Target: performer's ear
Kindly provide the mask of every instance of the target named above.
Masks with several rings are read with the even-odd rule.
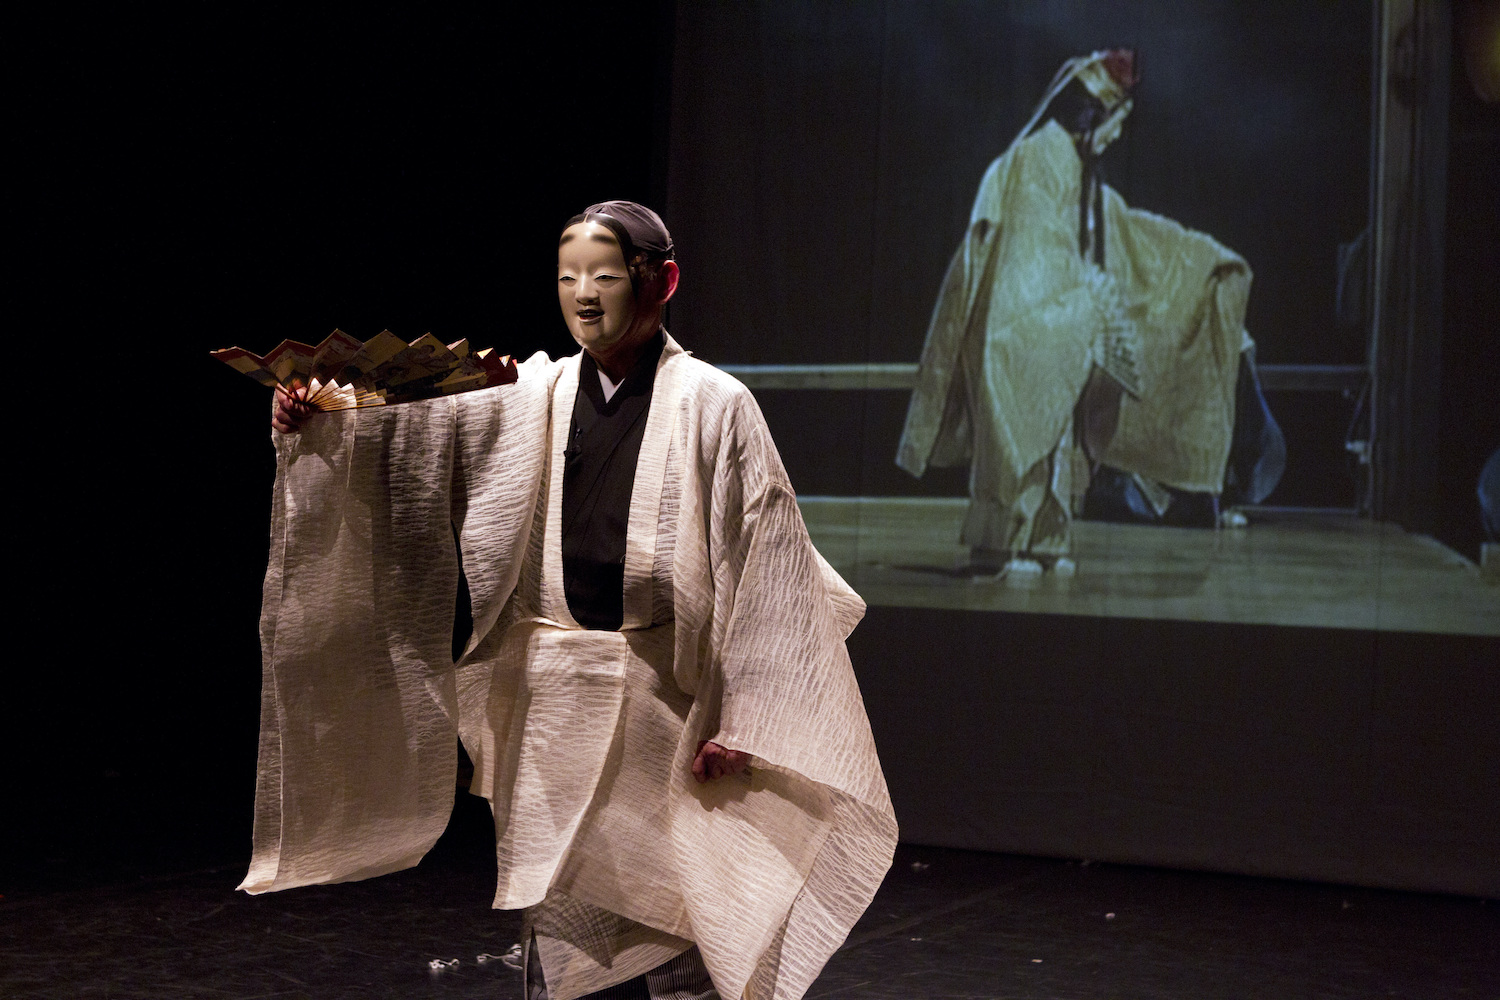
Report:
[[[677,288],[680,275],[679,267],[674,260],[666,260],[660,265],[659,278],[661,293],[658,304],[664,304],[671,299]]]

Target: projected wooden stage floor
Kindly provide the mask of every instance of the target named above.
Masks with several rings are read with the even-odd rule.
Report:
[[[1075,521],[1074,550],[1077,572],[1070,580],[1044,576],[1035,586],[1019,587],[1002,579],[974,577],[964,569],[968,551],[957,542],[967,500],[958,498],[842,497],[808,496],[799,501],[815,545],[871,605],[966,610],[991,610],[1113,617],[1500,636],[1500,586],[1484,582],[1476,565],[1430,538],[1406,533],[1396,526],[1340,514],[1252,512],[1250,525],[1216,531]]]

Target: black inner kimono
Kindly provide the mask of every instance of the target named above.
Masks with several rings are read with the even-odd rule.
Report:
[[[578,623],[588,629],[618,630],[623,622],[623,575],[630,501],[654,385],[656,367],[666,342],[661,331],[646,345],[639,360],[606,403],[593,357],[583,352],[568,444],[565,448],[562,507],[562,547],[564,587],[569,609]]]

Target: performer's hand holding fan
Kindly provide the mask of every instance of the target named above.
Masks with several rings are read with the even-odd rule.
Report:
[[[213,351],[211,355],[265,385],[292,393],[312,410],[329,411],[397,404],[516,382],[516,365],[510,355],[498,356],[490,349],[472,352],[466,339],[447,346],[428,333],[408,344],[386,330],[365,343],[337,329],[316,347],[287,339],[263,357],[237,347]]]

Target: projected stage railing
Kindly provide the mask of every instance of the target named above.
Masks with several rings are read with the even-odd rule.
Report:
[[[808,390],[910,390],[915,384],[918,364],[905,362],[877,363],[847,364],[776,364],[764,365],[720,364],[720,369],[734,376],[751,389]],[[1364,385],[1368,377],[1367,367],[1359,365],[1290,364],[1263,364],[1256,367],[1263,389],[1269,391],[1328,392],[1355,393]]]

